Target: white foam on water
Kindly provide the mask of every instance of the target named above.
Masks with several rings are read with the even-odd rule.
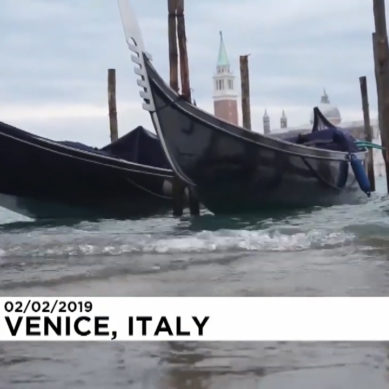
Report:
[[[190,253],[256,252],[265,251],[283,252],[327,248],[348,244],[355,239],[355,235],[344,231],[334,232],[323,230],[311,230],[307,232],[282,233],[278,231],[264,230],[253,231],[245,230],[221,230],[217,231],[204,231],[191,234],[164,238],[151,235],[136,236],[132,235],[122,236],[120,240],[112,239],[109,243],[100,241],[94,237],[84,236],[82,242],[75,240],[70,244],[66,242],[45,242],[44,247],[40,244],[33,244],[28,247],[24,246],[12,247],[0,250],[0,256],[35,257],[67,257],[100,255],[115,256],[126,254],[147,253],[163,254]]]
[[[306,250],[312,248],[321,248],[340,245],[344,244],[353,240],[354,236],[351,234],[341,232],[337,233],[333,232],[313,231],[306,233],[301,232],[289,235],[276,232],[272,233],[263,231],[245,231],[247,230],[234,231],[224,230],[226,231],[212,232],[204,231],[190,237],[183,237],[171,238],[164,240],[158,240],[143,248],[145,252],[167,253],[190,252],[219,252],[242,251],[295,251]]]

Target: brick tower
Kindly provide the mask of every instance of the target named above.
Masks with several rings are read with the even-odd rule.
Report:
[[[217,117],[233,124],[238,125],[238,110],[237,95],[235,91],[235,77],[231,70],[223,38],[222,32],[220,32],[220,45],[216,70],[216,73],[213,78],[214,80],[214,93],[213,97],[214,101],[214,113]]]

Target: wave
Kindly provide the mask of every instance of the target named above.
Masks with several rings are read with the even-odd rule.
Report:
[[[66,240],[62,242],[56,239],[41,239],[33,244],[24,242],[23,245],[1,248],[0,257],[46,257],[50,258],[84,256],[117,256],[127,254],[145,253],[166,254],[173,253],[248,252],[271,251],[278,252],[299,251],[313,249],[321,249],[344,245],[351,242],[356,238],[353,233],[341,231],[337,232],[322,230],[311,230],[307,232],[297,232],[294,228],[288,233],[286,229],[272,231],[268,230],[253,231],[247,230],[233,230],[203,231],[188,235],[173,236],[156,238],[153,234],[125,237],[121,235],[111,240],[106,236],[87,235],[82,238],[68,236]]]

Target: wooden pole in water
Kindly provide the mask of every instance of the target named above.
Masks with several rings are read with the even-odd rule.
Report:
[[[185,185],[181,179],[176,175],[175,175],[173,179],[172,185],[173,203],[173,215],[177,217],[179,217],[183,215],[184,202],[185,198]]]
[[[193,216],[199,216],[200,214],[200,208],[199,199],[197,193],[193,188],[189,188],[189,204],[190,214]]]
[[[250,100],[250,91],[249,74],[248,59],[248,55],[240,56],[240,63],[241,81],[242,105],[243,127],[251,131],[251,123]]]
[[[382,144],[384,148],[383,154],[386,168],[387,185],[388,193],[389,191],[389,116],[389,50],[387,32],[385,10],[385,0],[373,0],[373,6],[376,32],[373,35],[373,43],[374,55],[378,102],[379,120],[379,125],[381,134]]]
[[[180,63],[181,83],[182,95],[187,101],[191,102],[191,93],[189,71],[189,65],[187,47],[187,43],[185,23],[184,10],[184,0],[177,0],[177,32],[179,51]]]
[[[171,88],[178,93],[179,92],[178,75],[178,59],[177,36],[177,22],[176,18],[177,8],[177,0],[168,0],[168,29],[169,51],[170,84]],[[183,212],[184,194],[184,186],[181,180],[176,176],[175,176],[172,183],[173,205],[173,216],[182,216]]]
[[[364,123],[366,140],[369,142],[373,142],[373,133],[370,121],[369,104],[367,86],[367,80],[365,76],[359,78],[360,82],[362,100],[362,105],[364,117]],[[373,150],[370,148],[368,151],[368,165],[367,167],[368,175],[372,191],[375,191],[375,178],[374,167]]]
[[[170,87],[179,94],[178,67],[178,50],[177,27],[177,16],[178,0],[168,0],[168,24],[169,46],[169,56],[170,78]],[[173,215],[177,217],[182,216],[183,212],[185,197],[185,185],[179,177],[176,174],[172,181],[173,203]]]
[[[184,12],[184,0],[178,0],[177,5],[177,35],[178,41],[180,62],[181,84],[181,94],[190,104],[192,99],[191,96],[190,77],[189,66],[186,31]],[[189,187],[189,207],[191,215],[195,215],[196,216],[200,214],[199,202],[197,194],[194,189]]]
[[[110,131],[111,143],[118,139],[118,123],[117,116],[116,93],[116,69],[108,69],[108,97],[109,113]]]
[[[170,78],[170,85],[172,89],[178,93],[179,89],[178,80],[178,60],[177,37],[177,23],[176,19],[177,7],[177,0],[168,0],[168,25],[169,47],[169,56]]]
[[[191,102],[191,93],[189,71],[189,67],[186,32],[184,12],[184,0],[174,0],[176,1],[168,0],[173,2],[170,5],[169,14],[170,14],[174,6],[177,19],[174,23],[176,27],[176,35],[174,44],[173,42],[172,33],[169,32],[169,42],[172,42],[171,47],[175,46],[175,50],[177,50],[177,42],[178,40],[181,89],[181,95],[189,102]],[[174,208],[173,212],[175,216],[181,216],[183,212],[183,208],[185,197],[185,184],[176,176],[173,185]],[[200,211],[198,198],[196,193],[193,188],[189,188],[189,206],[191,215],[199,215]],[[177,74],[175,69],[173,69],[174,77]],[[173,61],[173,66],[175,65]]]

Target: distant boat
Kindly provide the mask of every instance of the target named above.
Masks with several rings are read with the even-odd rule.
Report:
[[[363,166],[367,153],[358,149],[350,138],[327,121],[316,108],[313,132],[310,136],[294,137],[287,140],[252,132],[221,120],[189,103],[165,84],[152,65],[149,55],[145,53],[140,30],[127,0],[118,0],[126,38],[130,49],[135,55],[131,56],[136,65],[136,72],[140,77],[138,84],[142,89],[140,94],[144,101],[144,108],[149,111],[170,163],[177,175],[185,182],[197,190],[201,202],[215,213],[224,213],[259,210],[270,207],[299,207],[351,203],[362,200],[360,186],[369,194],[369,188],[364,175]]]
[[[0,206],[33,218],[108,217],[117,217],[121,218],[151,214],[167,210],[171,205],[170,185],[173,174],[166,159],[158,138],[153,134],[140,127],[114,142],[99,150],[76,142],[57,142],[37,136],[0,122]]]

